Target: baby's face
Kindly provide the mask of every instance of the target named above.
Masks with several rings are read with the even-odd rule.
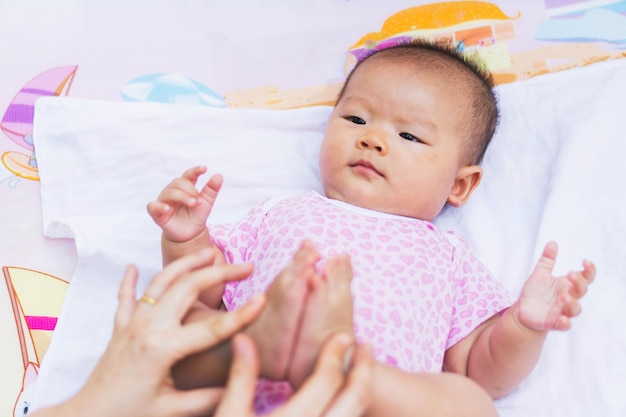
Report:
[[[462,127],[467,111],[462,110],[468,103],[462,92],[455,89],[443,74],[417,70],[403,62],[383,62],[374,57],[359,67],[353,75],[329,120],[321,149],[320,168],[325,193],[328,197],[366,208],[430,221],[436,217],[448,200],[462,165]]]

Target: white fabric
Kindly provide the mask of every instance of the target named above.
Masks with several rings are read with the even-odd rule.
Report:
[[[261,111],[219,109],[206,107],[142,103],[116,103],[63,98],[38,100],[36,110],[35,132],[40,172],[46,179],[41,182],[44,232],[49,237],[75,237],[78,256],[78,265],[66,297],[60,319],[55,330],[58,335],[45,356],[46,365],[40,371],[41,383],[37,385],[35,406],[58,402],[78,389],[104,349],[110,335],[118,285],[127,263],[135,263],[140,271],[140,289],[161,266],[160,245],[160,230],[152,221],[145,208],[148,201],[155,199],[166,184],[192,166],[207,165],[208,173],[199,180],[206,181],[213,172],[224,174],[225,182],[211,216],[221,222],[235,221],[244,216],[254,203],[272,196],[298,195],[311,189],[321,191],[317,165],[321,135],[331,108],[323,107],[284,111],[269,110]]]
[[[626,295],[625,269],[626,217],[619,213],[625,205],[623,178],[626,173],[626,119],[622,113],[626,92],[626,62],[607,62],[499,87],[503,120],[484,160],[485,178],[466,207],[446,211],[437,223],[459,231],[475,246],[484,263],[516,295],[546,242],[552,238],[561,244],[556,270],[559,275],[580,267],[584,257],[595,261],[599,276],[582,302],[583,312],[569,332],[549,334],[539,365],[520,387],[497,403],[501,416],[620,416],[626,408],[626,399],[620,386],[626,378],[626,329],[617,313]],[[143,286],[160,266],[159,233],[144,208],[173,177],[192,165],[201,164],[225,174],[225,184],[212,220],[232,220],[244,214],[252,203],[268,195],[297,193],[310,188],[320,190],[316,155],[329,108],[310,108],[283,111],[218,109],[144,104],[120,104],[64,99],[39,100],[35,117],[35,139],[41,178],[45,234],[52,237],[75,236],[79,260],[51,345],[44,360],[35,389],[34,407],[57,402],[73,394],[84,381],[109,338],[117,288],[126,262],[139,264]]]

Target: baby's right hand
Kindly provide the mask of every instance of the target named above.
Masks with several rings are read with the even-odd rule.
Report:
[[[185,242],[194,238],[206,229],[206,221],[211,211],[223,182],[221,174],[214,174],[203,187],[201,191],[196,190],[197,179],[208,170],[203,166],[197,166],[184,172],[181,177],[175,179],[163,189],[156,201],[150,202],[147,207],[148,212],[156,224],[161,227],[165,238],[173,242]]]

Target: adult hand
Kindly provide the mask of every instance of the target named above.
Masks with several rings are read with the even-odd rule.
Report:
[[[315,370],[298,391],[293,394],[286,403],[270,413],[267,417],[355,417],[363,414],[368,405],[372,374],[373,362],[370,350],[363,346],[358,346],[354,349],[350,366],[346,375],[346,358],[353,344],[353,339],[348,333],[335,333],[326,342],[320,354]],[[259,358],[253,342],[248,335],[238,334],[233,338],[234,359],[224,396],[216,412],[215,417],[251,417],[256,416],[253,411],[253,398],[259,370]]]
[[[33,417],[54,416],[71,416],[170,417],[205,415],[215,407],[222,395],[223,388],[208,388],[186,391],[177,391],[170,375],[170,368],[180,359],[209,348],[228,338],[255,318],[263,307],[264,297],[260,296],[233,313],[218,313],[204,320],[182,325],[182,320],[196,300],[200,292],[214,285],[247,277],[252,270],[252,265],[212,265],[215,254],[213,250],[205,250],[182,258],[170,264],[154,277],[145,292],[145,296],[136,301],[135,290],[137,271],[133,266],[128,267],[120,288],[119,301],[112,338],[105,352],[83,388],[72,399],[54,408],[35,413]]]

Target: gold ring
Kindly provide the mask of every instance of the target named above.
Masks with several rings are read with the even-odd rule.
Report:
[[[139,299],[140,302],[142,302],[146,303],[150,305],[154,305],[158,302],[156,300],[146,295],[142,295]]]

